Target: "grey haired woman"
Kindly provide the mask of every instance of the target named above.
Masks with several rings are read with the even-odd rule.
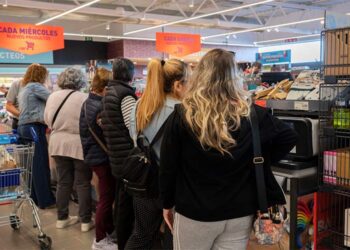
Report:
[[[52,94],[47,101],[44,117],[46,123],[51,130],[51,136],[49,146],[49,152],[56,164],[57,172],[57,195],[56,199],[58,220],[57,218],[56,228],[62,229],[79,222],[78,216],[69,216],[69,198],[73,188],[73,184],[75,184],[78,196],[79,204],[79,214],[81,225],[81,231],[86,232],[93,228],[93,224],[91,218],[92,214],[91,205],[91,187],[90,182],[92,177],[92,173],[90,169],[84,165],[82,145],[80,140],[79,121],[81,108],[88,95],[79,91],[86,85],[84,73],[79,69],[70,66],[59,75],[57,84],[60,89]]]

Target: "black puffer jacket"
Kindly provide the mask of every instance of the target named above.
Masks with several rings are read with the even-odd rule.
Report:
[[[90,93],[88,98],[82,107],[79,124],[80,128],[80,136],[82,144],[84,156],[84,162],[89,166],[93,166],[106,165],[108,162],[108,156],[98,143],[90,132],[88,128],[87,121],[95,133],[104,144],[105,141],[101,127],[97,124],[100,114],[102,110],[102,97],[94,94]],[[85,113],[84,106],[86,102],[86,110],[87,120],[85,117]]]
[[[130,137],[129,131],[125,124],[123,117],[121,104],[123,99],[128,96],[132,96],[136,100],[137,98],[135,94],[134,89],[128,84],[121,81],[116,81],[114,80],[109,82],[106,94],[103,100],[102,125],[103,131],[107,146],[110,164],[112,170],[112,174],[116,177],[120,179],[121,175],[119,171],[123,163],[124,159],[128,156],[129,152],[133,147],[133,143]]]

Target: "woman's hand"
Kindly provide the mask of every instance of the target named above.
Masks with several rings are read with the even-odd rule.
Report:
[[[166,223],[171,231],[172,233],[173,231],[174,215],[173,209],[163,209],[163,216]]]

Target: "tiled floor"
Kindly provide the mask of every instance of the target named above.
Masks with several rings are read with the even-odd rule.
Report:
[[[90,250],[94,236],[94,230],[86,233],[81,233],[80,228],[80,224],[75,225],[66,229],[59,230],[55,228],[56,216],[56,209],[51,209],[49,210],[40,210],[40,216],[44,232],[52,238],[52,250]],[[32,227],[31,209],[27,206],[23,206],[23,223],[19,231],[14,231],[9,225],[0,227],[0,250],[35,250],[40,249],[38,244],[37,235],[37,230]],[[288,238],[286,236],[281,242],[280,246],[259,246],[252,239],[247,250],[288,250]],[[12,210],[10,206],[0,206],[0,226],[2,221],[1,217],[9,215]],[[77,204],[72,203],[70,207],[71,213],[72,215],[76,215],[77,211]]]
[[[40,210],[40,216],[43,228],[45,233],[52,238],[52,250],[87,250],[91,249],[91,245],[94,238],[94,230],[86,233],[81,233],[80,228],[80,224],[75,225],[66,229],[57,230],[55,227],[56,217],[56,209],[51,209],[49,210]],[[28,205],[23,207],[23,214],[27,215],[22,217],[24,221],[19,231],[15,231],[9,226],[4,226],[0,227],[0,250],[34,250],[40,249],[37,240],[38,231],[32,227],[31,208],[30,210]],[[11,206],[0,206],[0,217],[7,215],[11,212]],[[77,206],[73,202],[71,205],[71,214],[76,216]]]

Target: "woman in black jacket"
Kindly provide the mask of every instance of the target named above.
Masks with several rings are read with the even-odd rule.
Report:
[[[83,148],[84,157],[84,161],[86,165],[92,168],[93,172],[97,175],[99,182],[98,186],[99,196],[96,213],[96,238],[93,243],[92,248],[93,250],[97,250],[101,249],[106,250],[112,250],[117,249],[117,245],[113,243],[109,236],[114,231],[113,218],[113,205],[115,196],[115,180],[112,174],[105,146],[105,142],[100,124],[100,114],[102,111],[102,99],[105,93],[105,89],[111,76],[111,72],[103,68],[97,70],[92,82],[91,91],[88,98],[85,102],[82,107],[80,119],[80,135]]]
[[[258,209],[256,182],[253,161],[252,135],[249,120],[251,106],[248,95],[242,90],[236,75],[236,66],[231,53],[221,49],[214,49],[206,54],[199,63],[195,70],[189,83],[189,90],[181,106],[177,106],[167,125],[162,145],[160,169],[160,189],[163,200],[163,212],[164,218],[174,235],[174,249],[232,249],[236,250],[245,249],[252,227],[253,216]],[[269,204],[285,204],[284,196],[272,174],[269,163],[278,161],[293,148],[296,142],[295,132],[287,125],[271,115],[268,110],[255,106],[259,121],[263,155],[266,161],[264,166]],[[173,222],[173,207],[176,212]]]

